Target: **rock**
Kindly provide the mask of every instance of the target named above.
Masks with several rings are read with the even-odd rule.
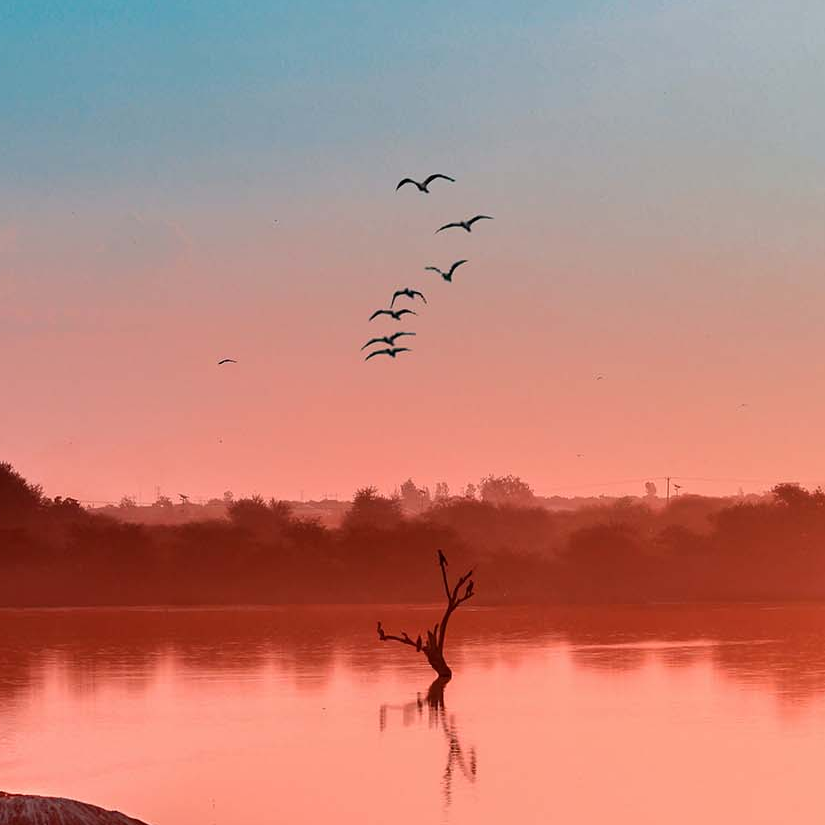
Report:
[[[0,825],[146,825],[145,823],[115,811],[108,811],[96,806],[69,799],[18,794],[10,794],[0,791]]]

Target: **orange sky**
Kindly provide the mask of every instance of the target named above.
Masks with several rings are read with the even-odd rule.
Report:
[[[717,493],[765,489],[778,480],[824,481],[821,370],[825,198],[822,194],[821,52],[814,39],[823,12],[804,2],[790,12],[759,2],[743,18],[738,7],[635,11],[529,14],[519,5],[507,25],[485,3],[475,28],[464,29],[453,54],[422,62],[416,46],[379,47],[388,19],[361,33],[378,51],[351,55],[338,40],[325,51],[260,34],[244,63],[174,65],[170,44],[150,77],[141,79],[155,43],[134,21],[110,20],[111,44],[137,37],[119,71],[134,72],[134,98],[122,99],[80,54],[92,31],[45,30],[43,21],[12,21],[59,44],[45,59],[64,84],[68,102],[53,98],[34,72],[11,103],[10,156],[0,169],[10,181],[0,203],[0,345],[5,353],[0,455],[52,493],[97,500],[185,492],[194,497],[253,492],[290,498],[348,494],[367,483],[389,490],[410,475],[421,485],[445,480],[455,489],[488,473],[518,473],[542,493],[642,492],[642,479],[670,475],[717,480],[683,483],[686,491]],[[414,353],[364,364],[359,348],[369,336],[401,327],[367,317],[403,285],[422,289],[430,301],[410,323]],[[399,177],[451,173],[458,183],[435,184],[429,196],[394,188]],[[432,234],[437,225],[480,212],[495,216],[472,232]],[[422,268],[470,258],[449,285]],[[10,44],[22,75],[35,48],[21,36]],[[477,74],[471,88],[456,74],[460,58]],[[35,128],[45,111],[54,116],[54,131]],[[359,28],[357,19],[341,19],[338,34]],[[281,77],[277,58],[293,73]]]

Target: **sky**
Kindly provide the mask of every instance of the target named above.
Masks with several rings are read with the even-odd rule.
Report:
[[[32,0],[0,7],[0,76],[3,86],[0,165],[0,455],[50,494],[111,501],[121,496],[259,494],[284,498],[345,496],[370,483],[387,492],[408,477],[431,487],[444,480],[455,490],[490,473],[519,474],[543,494],[642,493],[645,478],[684,477],[683,492],[716,493],[766,489],[779,480],[825,483],[822,366],[825,240],[825,5],[814,0],[771,0],[471,2],[279,2]],[[423,291],[429,302],[402,322],[367,318],[406,285]],[[363,361],[363,342],[398,329],[416,331],[411,353]],[[452,175],[425,195],[396,182],[433,172]],[[473,229],[433,234],[438,225],[480,213],[495,217]],[[423,268],[468,258],[450,285]]]

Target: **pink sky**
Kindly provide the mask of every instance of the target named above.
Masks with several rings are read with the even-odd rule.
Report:
[[[761,2],[617,11],[581,10],[562,3],[541,13],[513,7],[512,18],[486,3],[451,51],[433,51],[438,44],[383,42],[391,21],[336,18],[329,43],[289,41],[289,29],[256,27],[257,8],[233,22],[253,40],[230,39],[206,63],[190,37],[162,44],[133,21],[109,20],[107,48],[121,44],[127,58],[95,51],[109,74],[85,59],[81,44],[99,45],[94,28],[46,29],[42,21],[14,20],[20,36],[7,44],[25,82],[10,105],[10,152],[0,168],[10,183],[0,200],[0,346],[5,355],[0,428],[0,456],[51,493],[115,501],[122,495],[253,493],[291,498],[350,493],[368,483],[387,491],[410,476],[429,487],[444,479],[454,490],[489,473],[518,473],[542,493],[641,493],[644,479],[669,475],[716,480],[684,483],[685,491],[716,493],[766,489],[779,480],[825,482],[821,368],[825,199],[822,194],[821,7],[801,2],[792,12]],[[362,362],[361,343],[395,322],[366,320],[401,285],[421,288],[430,301],[410,323],[414,353]],[[454,175],[427,195],[393,189],[399,178],[434,171]],[[38,32],[66,98],[54,97],[25,33]],[[496,217],[466,233],[432,235],[437,225],[480,212]],[[451,285],[422,269],[469,257]],[[289,24],[308,36],[320,22],[300,18]],[[188,20],[219,39],[215,20]],[[344,48],[347,31],[360,38],[360,52]],[[426,4],[421,24],[446,12]]]

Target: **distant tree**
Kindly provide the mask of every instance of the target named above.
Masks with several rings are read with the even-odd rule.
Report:
[[[647,498],[656,498],[657,494],[657,486],[652,482],[645,482],[645,494]]]
[[[266,533],[271,525],[270,511],[264,499],[256,494],[249,498],[242,498],[232,502],[228,509],[228,514],[231,521],[240,528],[256,533]]]
[[[529,506],[535,503],[535,497],[532,488],[520,478],[512,475],[502,476],[490,475],[482,479],[480,485],[481,500],[497,505]]]
[[[80,503],[76,498],[56,496],[51,503],[52,510],[59,510],[64,513],[77,512],[82,510]]]
[[[9,512],[19,514],[23,512],[33,510],[41,506],[44,500],[41,486],[30,484],[8,463],[0,463],[0,513]]]
[[[234,493],[230,490],[228,490],[223,493],[223,501],[227,506],[231,504],[234,500]]]
[[[476,485],[472,483],[468,483],[465,488],[464,493],[464,498],[476,500],[477,496],[477,492],[478,493]]]
[[[362,529],[367,528],[390,529],[396,526],[402,519],[401,501],[396,497],[388,498],[381,495],[375,487],[370,486],[360,489],[356,492],[351,506],[345,515],[343,521],[343,527],[347,529]]]
[[[274,524],[278,526],[285,526],[289,524],[293,521],[294,515],[292,506],[289,502],[282,500],[278,500],[271,498],[269,504],[269,508],[272,518]]]
[[[137,504],[135,498],[130,496],[123,496],[120,501],[118,505],[119,509],[129,509],[136,508]]]
[[[430,503],[430,492],[426,487],[420,488],[410,478],[400,486],[400,497],[403,508],[408,512],[413,513],[421,513],[429,507]]]
[[[774,496],[777,503],[791,509],[801,509],[816,506],[821,506],[825,501],[825,495],[820,488],[812,493],[807,490],[797,483],[786,482],[776,485],[771,491]]]
[[[167,496],[163,495],[159,495],[153,506],[156,507],[166,509],[174,507],[172,500]]]
[[[445,482],[437,482],[435,489],[435,500],[438,502],[443,502],[449,499],[450,495],[449,485]]]

